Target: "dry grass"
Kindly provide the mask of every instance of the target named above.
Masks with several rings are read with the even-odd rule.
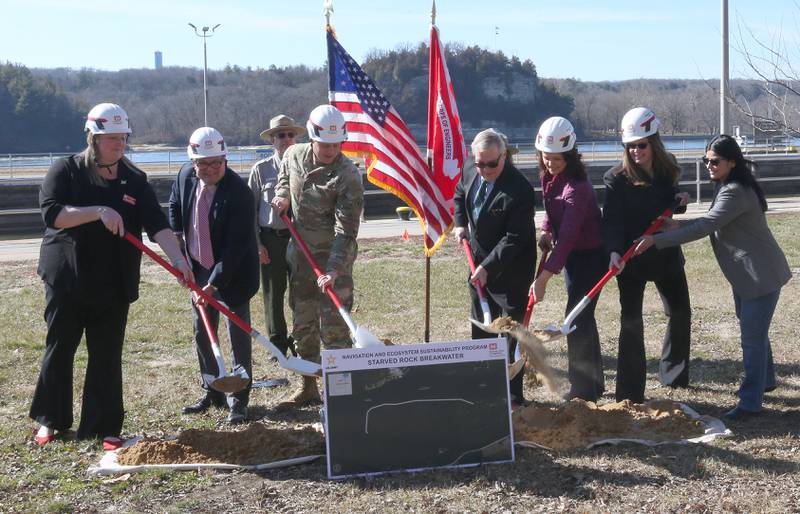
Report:
[[[767,397],[765,414],[753,421],[732,426],[734,436],[710,445],[666,446],[655,449],[633,446],[607,447],[557,454],[523,448],[513,464],[334,482],[327,481],[323,462],[266,473],[143,473],[115,483],[87,477],[85,468],[100,457],[99,443],[66,439],[39,449],[29,441],[34,424],[26,417],[41,358],[45,327],[42,318],[43,296],[33,262],[10,263],[0,270],[0,352],[0,382],[4,388],[0,401],[0,512],[60,511],[65,512],[367,511],[478,512],[513,511],[800,512],[800,348],[797,344],[800,311],[798,279],[785,286],[771,332],[780,388]],[[192,345],[188,295],[164,272],[147,262],[143,270],[142,298],[132,307],[124,357],[126,416],[125,434],[168,435],[185,428],[221,428],[222,410],[195,417],[179,415],[181,406],[197,398],[197,363]],[[645,303],[649,364],[647,397],[683,400],[700,412],[717,416],[733,404],[742,360],[729,288],[717,267],[707,241],[685,247],[693,306],[692,389],[674,391],[659,387],[654,374],[664,323],[660,302],[651,285]],[[420,342],[423,334],[423,263],[417,242],[394,240],[364,241],[356,268],[357,302],[354,317],[378,335],[399,343]],[[468,338],[466,264],[452,242],[433,258],[432,340],[459,340]],[[613,280],[602,294],[598,309],[608,392],[614,389],[618,304]],[[316,409],[305,409],[295,416],[273,412],[273,407],[288,389],[253,391],[250,416],[286,423],[316,421]],[[799,215],[772,216],[769,220],[796,273],[800,266],[800,244],[794,238]],[[545,302],[534,312],[534,325],[563,319],[563,283],[554,279]],[[255,376],[289,376],[267,361],[264,349],[254,346]],[[542,389],[529,389],[526,396],[544,404],[556,405],[560,399]],[[75,395],[79,399],[85,363],[84,347],[77,352]],[[552,361],[558,369],[565,370],[565,342],[551,345]],[[264,327],[260,299],[252,303],[254,326]]]

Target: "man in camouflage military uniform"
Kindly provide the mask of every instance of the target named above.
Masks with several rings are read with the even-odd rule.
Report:
[[[281,164],[273,204],[280,214],[291,208],[298,232],[313,254],[324,274],[317,278],[294,241],[290,242],[286,252],[290,270],[290,303],[293,313],[293,334],[297,351],[302,359],[320,362],[320,339],[326,349],[346,348],[352,345],[348,328],[335,307],[324,293],[326,287],[333,287],[347,309],[352,308],[353,296],[352,268],[357,254],[357,236],[363,204],[363,187],[359,173],[354,164],[341,153],[341,143],[346,140],[345,119],[339,110],[329,105],[322,105],[312,111],[306,126],[311,143],[294,145],[285,151]],[[302,387],[288,400],[279,404],[280,408],[294,408],[319,402],[320,398],[315,377],[303,377]]]

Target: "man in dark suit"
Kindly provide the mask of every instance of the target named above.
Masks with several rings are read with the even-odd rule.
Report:
[[[534,210],[534,189],[527,179],[513,166],[504,135],[491,128],[477,134],[471,145],[475,165],[464,170],[454,196],[455,218],[455,235],[458,240],[469,239],[476,265],[476,272],[470,276],[473,319],[482,319],[482,312],[475,284],[485,286],[492,317],[509,316],[516,321],[522,322],[527,301],[528,287],[534,276],[536,257]],[[519,373],[510,383],[512,402],[516,406],[525,405],[522,384],[523,374]],[[473,339],[496,337],[474,326],[471,331]],[[509,359],[513,360],[516,340],[509,338]]]
[[[257,292],[259,285],[258,253],[254,226],[255,212],[252,194],[246,183],[227,165],[225,140],[218,131],[209,127],[202,127],[192,134],[187,152],[192,161],[183,166],[173,186],[169,204],[170,223],[177,236],[185,240],[185,253],[191,264],[197,282],[205,292],[225,302],[232,311],[248,323],[250,319],[249,301]],[[182,410],[184,414],[202,413],[212,406],[229,408],[227,421],[232,424],[242,423],[246,420],[250,386],[226,399],[225,395],[209,388],[208,383],[203,383],[204,396]],[[194,336],[202,376],[217,376],[219,371],[210,344],[207,333],[197,310],[193,303]],[[251,349],[251,337],[244,331],[228,321],[228,333],[232,348],[234,371],[244,370],[252,378]],[[217,329],[220,314],[215,309],[207,309],[213,329]]]

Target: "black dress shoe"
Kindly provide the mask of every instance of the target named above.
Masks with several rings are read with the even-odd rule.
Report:
[[[734,421],[743,421],[750,418],[755,417],[760,415],[762,413],[759,411],[749,411],[741,408],[737,406],[725,413],[723,416],[724,419]]]
[[[182,411],[183,414],[196,414],[205,412],[212,406],[221,407],[225,406],[224,400],[218,399],[213,396],[209,393],[208,393],[194,403],[183,408]]]
[[[228,416],[226,418],[226,423],[233,425],[240,424],[245,422],[247,418],[247,407],[241,403],[235,403],[230,409]]]

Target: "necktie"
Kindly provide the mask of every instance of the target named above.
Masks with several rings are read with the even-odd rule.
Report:
[[[197,230],[196,231],[198,254],[198,261],[205,269],[211,269],[214,265],[214,259],[211,241],[209,224],[210,200],[210,193],[208,188],[201,181],[200,189],[196,205],[195,217]]]
[[[477,220],[482,207],[484,203],[486,198],[487,188],[487,181],[481,179],[481,184],[478,191],[474,202],[473,209],[473,220]]]

